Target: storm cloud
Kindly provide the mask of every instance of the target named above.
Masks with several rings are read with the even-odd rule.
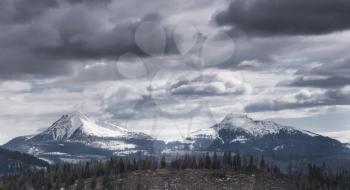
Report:
[[[350,18],[350,1],[344,0],[335,0],[331,1],[327,0],[249,0],[234,0],[226,10],[218,13],[215,17],[217,24],[221,26],[230,26],[233,32],[237,34],[244,34],[262,36],[293,35],[314,35],[325,34],[333,32],[346,30],[350,28],[350,24],[348,21]]]
[[[97,1],[93,0],[86,0],[44,1],[40,0],[31,2],[19,0],[7,0],[0,3],[0,29],[2,29],[0,36],[0,78],[7,79],[19,79],[33,75],[40,76],[71,75],[74,68],[83,66],[92,61],[109,60],[117,60],[119,56],[127,53],[131,53],[142,57],[149,56],[146,52],[142,51],[135,41],[135,33],[140,24],[150,21],[162,24],[162,18],[160,15],[150,12],[139,17],[131,19],[120,17],[119,20],[110,20],[114,13],[104,7],[114,1],[110,0]],[[170,38],[171,34],[165,25],[164,30],[166,37],[165,54],[177,54],[177,49],[174,43]],[[158,38],[153,39],[147,39],[156,43]]]
[[[132,121],[141,128],[151,127],[154,119],[166,119],[163,127],[171,123],[182,126],[185,118],[191,120],[196,116],[211,115],[219,120],[230,112],[248,112],[263,119],[274,118],[307,117],[309,109],[315,114],[325,113],[332,109],[350,110],[350,57],[348,51],[350,44],[350,2],[346,0],[222,0],[215,1],[205,0],[186,1],[182,0],[165,1],[161,0],[145,1],[137,0],[0,0],[0,104],[4,109],[0,110],[0,124],[9,135],[0,138],[1,143],[15,136],[26,135],[40,127],[44,127],[61,115],[78,109],[96,116],[117,120]],[[199,113],[200,109],[207,114]]]
[[[246,106],[245,109],[248,112],[274,111],[278,111],[292,109],[297,109],[314,107],[323,106],[348,105],[350,105],[350,87],[346,85],[346,87],[338,89],[332,89],[321,91],[312,91],[304,90],[295,94],[290,97],[282,97],[276,98],[272,100],[264,100],[257,102],[251,103]]]
[[[282,86],[302,87],[327,88],[333,88],[345,86],[349,84],[350,84],[350,78],[346,77],[331,77],[320,79],[310,79],[302,77],[299,77],[291,81],[284,81],[279,84]]]
[[[58,1],[56,0],[49,0],[51,1],[43,0],[4,0],[0,2],[0,23],[6,23],[8,24],[13,23],[17,23],[26,22],[40,16],[47,11],[52,8],[58,7],[59,5]]]

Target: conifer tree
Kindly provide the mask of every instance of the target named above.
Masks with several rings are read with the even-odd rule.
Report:
[[[164,154],[161,159],[160,166],[160,168],[166,168],[166,162]]]
[[[206,169],[210,169],[211,167],[211,161],[208,151],[205,156],[205,162],[204,160],[205,166]]]
[[[90,182],[90,187],[91,189],[95,189],[97,185],[97,179],[95,175],[92,179],[91,184]]]
[[[85,188],[84,182],[82,178],[79,178],[77,184],[76,190],[84,190]]]
[[[260,165],[259,168],[260,166],[260,170],[264,170],[265,168],[265,160],[263,155],[260,161]]]

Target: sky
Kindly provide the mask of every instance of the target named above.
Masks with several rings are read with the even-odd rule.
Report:
[[[146,1],[132,0],[1,0],[0,8],[0,145],[17,136],[37,133],[47,128],[62,115],[78,110],[91,117],[115,122],[132,131],[141,131],[165,140],[182,139],[195,130],[213,125],[230,113],[242,113],[256,119],[271,120],[333,137],[344,142],[350,142],[350,38],[350,0],[216,0],[174,0],[170,1],[156,0]]]

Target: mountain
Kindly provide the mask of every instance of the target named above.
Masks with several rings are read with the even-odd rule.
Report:
[[[64,115],[47,129],[39,134],[14,138],[3,146],[4,148],[34,155],[44,160],[55,163],[65,161],[73,162],[91,159],[103,159],[108,158],[114,155],[120,155],[134,153],[141,151],[145,153],[153,153],[155,147],[162,147],[162,141],[158,141],[143,133],[133,133],[119,126],[107,122],[94,120],[89,118],[80,112],[74,112],[74,113]]]
[[[192,151],[239,151],[244,153],[257,154],[262,154],[271,157],[276,160],[303,159],[311,159],[328,158],[341,155],[341,156],[350,158],[350,150],[347,145],[340,142],[334,139],[304,130],[278,124],[272,121],[262,121],[254,120],[246,115],[236,114],[229,114],[219,123],[209,128],[194,131],[183,143],[182,147]],[[177,148],[169,147],[173,149],[178,149],[178,144],[176,144]]]
[[[18,152],[6,150],[7,149],[0,148],[0,174],[7,173],[14,173],[21,172],[32,169],[37,168],[47,167],[48,163],[44,161],[30,155]]]
[[[229,114],[220,122],[210,127],[192,132],[190,136],[183,141],[164,143],[164,141],[155,139],[143,133],[133,133],[121,127],[108,122],[95,120],[91,119],[79,112],[64,115],[44,131],[39,134],[14,138],[3,146],[4,148],[30,154],[52,163],[67,162],[74,162],[93,159],[107,159],[114,155],[129,155],[137,152],[141,152],[145,154],[173,153],[177,154],[180,151],[200,152],[215,151],[219,152],[226,151],[238,151],[242,153],[255,154],[263,155],[274,160],[283,162],[291,159],[294,160],[333,161],[344,160],[350,164],[350,149],[348,144],[344,144],[334,139],[304,130],[293,127],[281,125],[271,121],[261,121],[252,119],[246,115],[238,114]]]

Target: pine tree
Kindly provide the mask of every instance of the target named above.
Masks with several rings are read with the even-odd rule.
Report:
[[[76,190],[84,190],[85,188],[84,182],[82,178],[79,178],[77,184]]]
[[[133,170],[138,170],[138,166],[137,162],[135,158],[133,158]]]
[[[160,166],[160,168],[166,168],[166,162],[164,154],[161,159]]]
[[[92,179],[91,184],[90,182],[90,187],[91,189],[95,189],[97,185],[97,179],[95,175]]]
[[[292,163],[293,162],[289,161],[288,166],[288,175],[291,175],[292,173]]]
[[[217,154],[215,151],[213,156],[212,163],[212,167],[210,168],[215,169],[219,169],[220,165],[219,161],[218,160]]]
[[[124,173],[125,171],[125,164],[123,159],[121,158],[120,157],[119,164],[119,171],[120,173]]]
[[[223,168],[226,169],[228,168],[228,153],[225,151],[223,155]]]
[[[264,170],[265,168],[265,161],[263,156],[260,161],[260,170]]]
[[[233,163],[232,166],[233,164],[233,169],[236,171],[241,169],[242,166],[240,153],[238,152],[237,151],[233,159]]]
[[[203,156],[200,156],[198,160],[198,167],[199,169],[203,169],[205,166],[204,160]]]
[[[227,165],[228,169],[231,169],[232,167],[232,155],[231,151],[229,151],[227,157]]]
[[[211,161],[208,151],[205,156],[205,162],[204,160],[205,166],[206,169],[210,169],[211,167]]]
[[[254,169],[254,160],[253,156],[250,156],[248,168],[248,171],[252,172]]]
[[[58,173],[57,178],[55,182],[55,189],[60,189],[61,187],[61,183],[62,183],[61,179],[61,175],[59,174]]]
[[[103,188],[103,190],[108,190],[112,189],[111,179],[110,179],[109,175],[105,175],[103,178],[103,184],[102,182]]]

